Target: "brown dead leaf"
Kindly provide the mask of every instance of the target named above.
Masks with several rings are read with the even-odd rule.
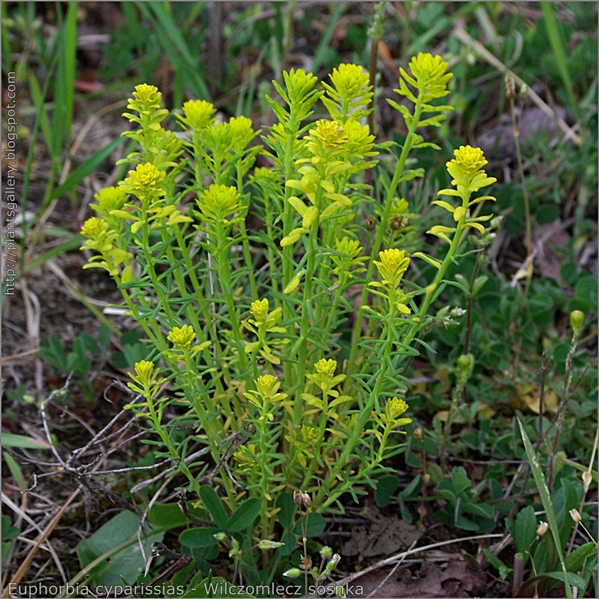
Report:
[[[360,584],[363,588],[365,598],[373,592],[373,597],[382,598],[410,598],[414,599],[427,598],[466,598],[474,596],[486,596],[487,581],[484,572],[470,569],[462,559],[456,559],[444,564],[438,564],[431,562],[424,562],[417,576],[413,577],[407,568],[400,568],[385,582],[388,573],[380,570],[372,572],[356,580],[354,584]]]
[[[407,549],[412,543],[420,538],[422,534],[415,526],[406,522],[395,515],[388,517],[382,514],[376,506],[369,506],[362,513],[363,517],[367,518],[370,522],[366,525],[357,526],[354,530],[352,536],[343,546],[341,552],[342,556],[353,556],[360,555],[366,557],[382,555],[390,555],[403,549]]]

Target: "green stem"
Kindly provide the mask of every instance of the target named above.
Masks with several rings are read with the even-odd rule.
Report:
[[[315,272],[316,242],[318,238],[319,226],[317,218],[311,227],[308,239],[306,274],[304,280],[304,289],[300,327],[300,342],[297,367],[297,377],[295,381],[295,393],[296,399],[294,403],[294,407],[292,424],[295,429],[300,423],[304,407],[300,395],[304,388],[307,356],[310,333],[310,323],[309,319],[311,310],[313,304],[312,291],[312,280]],[[316,193],[315,202],[316,207],[320,210],[322,194],[322,188],[319,187]]]
[[[413,323],[408,332],[403,342],[405,346],[410,344],[420,329],[423,321],[439,287],[442,282],[446,272],[453,260],[455,254],[462,240],[462,236],[465,226],[467,215],[466,213],[458,223],[449,249],[431,285],[426,288],[426,295],[419,311],[418,316],[412,319]],[[467,208],[469,199],[469,194],[463,201],[463,205]]]
[[[199,493],[199,484],[189,469],[186,463],[182,460],[177,451],[174,447],[162,424],[162,409],[156,410],[151,392],[145,392],[146,403],[149,413],[149,418],[153,424],[156,432],[172,457],[177,461],[181,470],[192,484],[194,492]]]
[[[393,178],[388,188],[384,204],[383,213],[371,251],[371,255],[365,277],[366,282],[372,280],[375,266],[374,262],[382,245],[390,216],[394,198],[413,142],[413,138],[418,127],[424,106],[423,95],[419,94],[412,119],[400,156],[398,160]],[[362,327],[365,314],[361,308],[357,315],[352,334],[351,348],[346,371],[347,377],[344,388],[345,393],[353,384],[352,376],[357,360],[357,356],[359,349],[359,344],[362,338]],[[359,306],[366,306],[369,291],[368,286],[364,285]]]
[[[293,106],[290,106],[290,131],[288,134],[284,159],[284,181],[292,180],[294,171],[293,147],[299,126],[293,117]],[[283,278],[282,287],[284,290],[293,278],[294,262],[292,245],[282,248],[282,256]],[[292,228],[294,210],[287,200],[291,196],[292,192],[291,188],[284,186],[283,211],[283,236],[288,235]],[[286,300],[283,304],[283,321],[287,323],[289,339],[295,337],[295,322],[291,303]],[[295,381],[293,364],[289,361],[284,361],[284,373],[285,379],[292,386]]]
[[[241,335],[241,328],[238,315],[236,309],[231,281],[231,275],[227,245],[227,237],[223,224],[219,222],[216,225],[216,255],[215,257],[218,275],[222,293],[227,307],[229,320],[231,327],[231,332],[236,348],[236,353],[240,368],[239,374],[243,376],[247,368],[247,360]],[[242,413],[238,397],[234,393],[233,398],[234,409],[238,414]],[[222,395],[223,401],[228,403],[227,394]]]
[[[319,462],[319,458],[326,431],[326,426],[328,419],[329,406],[328,405],[328,393],[326,389],[323,392],[323,403],[322,412],[320,415],[320,421],[318,437],[314,446],[314,456],[311,461],[309,469],[305,476],[301,489],[307,489],[311,478],[314,473]]]
[[[148,216],[148,213],[145,201],[141,200],[142,206],[142,213],[141,217],[145,222],[142,227],[142,252],[153,287],[160,301],[161,307],[168,319],[168,323],[171,328],[176,325],[176,320],[170,306],[168,299],[163,290],[163,287],[156,273],[154,266],[154,259],[149,249],[150,247]]]
[[[371,392],[365,405],[362,409],[359,417],[353,428],[353,430],[333,468],[327,477],[327,481],[318,493],[314,503],[320,505],[325,495],[329,495],[325,504],[329,505],[340,493],[338,488],[332,495],[329,489],[333,488],[333,482],[347,467],[351,460],[352,454],[367,423],[371,420],[373,408],[380,410],[379,395],[382,391],[387,372],[389,360],[394,343],[393,338],[394,323],[396,312],[396,306],[390,293],[389,302],[389,313],[387,323],[387,336],[381,362],[381,366],[376,378],[375,386]]]

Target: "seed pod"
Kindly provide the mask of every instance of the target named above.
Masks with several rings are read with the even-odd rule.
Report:
[[[515,87],[515,81],[514,77],[512,73],[507,73],[505,78],[506,96],[506,100],[512,100],[516,96]]]

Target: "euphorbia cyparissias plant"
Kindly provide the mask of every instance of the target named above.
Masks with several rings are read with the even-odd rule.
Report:
[[[405,240],[411,227],[391,227],[389,223],[414,219],[408,200],[398,196],[401,185],[425,174],[421,169],[407,169],[409,155],[423,147],[439,148],[416,131],[441,125],[451,107],[437,102],[447,95],[451,74],[441,57],[422,53],[410,60],[408,70],[400,69],[398,93],[403,103],[389,101],[405,118],[407,134],[402,144],[378,143],[364,121],[373,92],[366,72],[358,65],[341,64],[319,91],[317,77],[300,69],[283,73],[283,83],[272,82],[280,99],[266,98],[276,120],[261,136],[246,116],[217,121],[215,107],[202,100],[187,101],[175,115],[180,134],[162,127],[168,115],[155,86],[137,85],[124,116],[137,127],[123,134],[136,141],[138,149],[124,160],[131,167],[124,181],[95,195],[94,216],[83,225],[84,249],[94,252],[86,266],[107,269],[121,290],[130,316],[142,327],[148,341],[148,359],[136,364],[130,387],[143,398],[129,407],[150,422],[150,428],[187,478],[189,490],[196,492],[209,473],[232,510],[249,495],[261,501],[261,539],[272,534],[278,496],[299,489],[311,497],[312,509],[344,511],[339,498],[347,492],[356,499],[385,468],[383,461],[403,451],[402,430],[409,423],[406,380],[398,374],[416,349],[410,347],[421,330],[435,321],[427,313],[446,282],[448,268],[464,251],[467,230],[483,231],[488,216],[475,216],[471,208],[493,197],[475,195],[496,180],[485,174],[482,150],[462,145],[447,164],[453,186],[438,193],[450,199],[432,202],[448,212],[452,223],[440,222],[427,231],[443,241],[434,257],[420,250],[409,255]],[[423,260],[435,269],[434,280],[423,289],[408,277],[412,259]],[[363,180],[367,168],[380,174],[381,198]],[[185,458],[200,445],[208,448],[205,461],[189,463]],[[268,167],[254,167],[259,153]],[[375,231],[363,225],[375,221]]]

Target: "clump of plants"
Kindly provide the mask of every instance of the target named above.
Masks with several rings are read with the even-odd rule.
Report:
[[[373,94],[367,73],[357,65],[341,64],[319,88],[317,77],[300,69],[284,72],[282,84],[273,82],[279,98],[266,97],[276,121],[261,133],[245,115],[220,121],[212,104],[202,100],[187,101],[174,115],[177,132],[163,126],[169,115],[155,86],[137,85],[124,115],[135,128],[125,133],[139,148],[125,159],[131,167],[125,180],[96,194],[95,215],[83,224],[84,249],[92,252],[86,268],[105,268],[120,288],[128,312],[143,330],[152,353],[149,359],[136,363],[129,385],[142,399],[129,405],[156,436],[157,451],[170,457],[187,480],[187,489],[217,523],[219,536],[207,545],[226,541],[238,557],[259,541],[284,539],[259,548],[288,556],[313,522],[307,517],[321,511],[342,512],[344,494],[356,500],[386,469],[385,460],[405,450],[401,428],[410,423],[403,370],[418,352],[420,333],[448,319],[429,312],[445,286],[456,282],[447,278],[448,267],[476,249],[467,240],[475,233],[483,234],[490,215],[479,215],[482,204],[494,198],[480,191],[496,181],[483,170],[487,163],[480,149],[462,145],[446,164],[452,187],[440,191],[434,203],[449,214],[426,232],[440,239],[438,255],[406,251],[412,215],[410,203],[398,193],[405,183],[424,175],[423,169],[410,168],[414,151],[438,146],[423,138],[425,129],[441,125],[451,107],[439,101],[449,94],[450,72],[441,57],[420,53],[400,73],[397,101],[389,102],[403,116],[408,130],[403,143],[377,143],[366,122]],[[431,281],[422,287],[409,275],[412,260],[433,269]],[[294,519],[293,493],[301,492],[302,506],[311,508],[300,523]],[[378,184],[375,191],[364,174],[373,168]],[[186,459],[200,446],[206,449],[201,458]],[[252,533],[239,540],[240,522]]]

